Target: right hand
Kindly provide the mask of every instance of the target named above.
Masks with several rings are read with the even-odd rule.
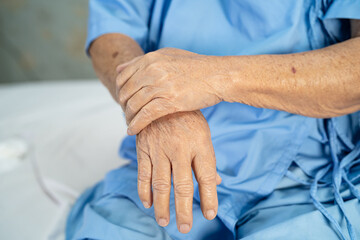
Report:
[[[177,113],[165,116],[151,123],[138,134],[136,141],[138,164],[138,190],[139,196],[145,207],[148,208],[154,203],[155,218],[160,226],[164,226],[168,225],[170,217],[169,208],[169,204],[171,184],[171,172],[173,177],[177,226],[180,232],[185,233],[189,232],[192,226],[193,186],[192,169],[199,185],[201,208],[204,216],[209,220],[214,219],[217,213],[218,203],[216,185],[221,183],[221,179],[216,170],[215,156],[211,140],[210,131],[206,120],[200,111]]]

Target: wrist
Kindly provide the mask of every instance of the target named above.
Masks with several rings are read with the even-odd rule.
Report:
[[[246,81],[244,81],[246,76],[244,61],[245,63],[245,56],[217,56],[213,58],[216,63],[216,68],[213,68],[212,73],[212,85],[216,89],[216,93],[223,101],[230,102],[243,102],[242,98],[246,95],[248,86],[246,86]]]

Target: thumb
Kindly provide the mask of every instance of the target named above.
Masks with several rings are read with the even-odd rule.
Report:
[[[218,173],[217,172],[216,179],[216,184],[219,185],[221,184],[222,180],[222,179]]]

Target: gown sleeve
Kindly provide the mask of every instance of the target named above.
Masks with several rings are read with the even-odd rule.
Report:
[[[111,33],[120,33],[128,36],[135,40],[143,49],[145,51],[147,47],[148,31],[148,24],[151,14],[152,0],[89,0],[89,7],[88,32],[85,46],[87,54],[90,45],[95,39],[104,34]]]
[[[360,0],[316,0],[314,2],[316,10],[316,19],[309,22],[314,23],[318,22],[320,24],[316,25],[312,24],[313,29],[315,25],[316,32],[324,32],[326,37],[321,38],[319,35],[313,34],[313,36],[317,36],[313,44],[314,48],[315,49],[341,42],[345,41],[351,38],[351,31],[350,20],[355,19],[360,19]]]
[[[360,19],[360,0],[334,0],[330,1],[327,2],[331,2],[328,4],[323,16],[323,19]]]

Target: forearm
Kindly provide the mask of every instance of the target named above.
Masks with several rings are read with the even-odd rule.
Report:
[[[234,56],[228,57],[223,57],[221,61],[226,62],[224,70],[227,72],[227,80],[231,83],[224,85],[224,101],[245,103],[252,106],[280,110],[312,117],[319,117],[323,118],[337,116],[354,112],[360,110],[360,38],[355,38],[345,42],[322,49],[301,53],[282,55]]]
[[[136,57],[145,54],[141,48],[134,40],[129,37],[122,34],[115,34],[106,34],[98,38],[94,41],[90,47],[89,51],[94,69],[98,77],[107,88],[115,100],[118,101],[116,95],[116,89],[115,82],[117,74],[118,74],[115,69],[118,65],[126,62]]]

